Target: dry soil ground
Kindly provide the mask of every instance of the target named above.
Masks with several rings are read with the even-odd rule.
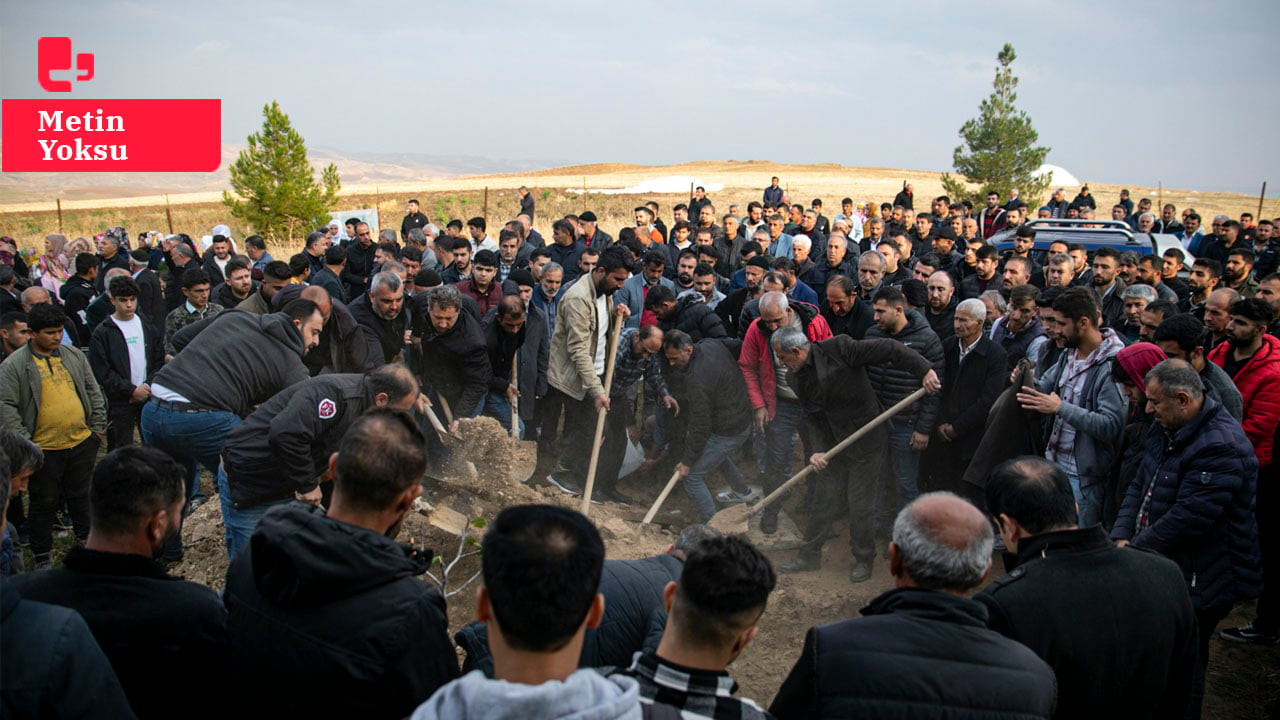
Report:
[[[857,585],[848,580],[851,563],[847,549],[847,532],[826,542],[821,571],[781,576],[756,638],[731,668],[742,695],[767,705],[798,656],[807,630],[813,625],[855,617],[871,599],[894,585],[885,561],[878,560],[871,580]],[[646,474],[623,478],[618,489],[634,497],[633,505],[604,504],[591,507],[590,516],[601,529],[609,558],[638,558],[666,551],[676,532],[697,517],[680,487],[675,488],[651,526],[638,524],[671,472],[661,465]],[[1205,718],[1237,719],[1265,717],[1264,703],[1280,695],[1280,648],[1241,646],[1214,640]],[[448,507],[468,517],[493,517],[500,508],[518,503],[551,503],[578,509],[580,501],[546,486],[497,484],[458,486],[432,479],[424,483],[424,499],[433,505]],[[184,530],[188,556],[175,572],[215,588],[222,587],[226,565],[220,517],[216,501],[198,508]],[[432,548],[447,561],[458,551],[458,538],[432,526],[427,516],[415,513],[407,519],[399,540]],[[788,544],[795,539],[795,529],[788,517],[800,517],[795,507],[799,494],[794,492],[778,535],[766,537],[753,527],[750,536],[776,564],[791,556]],[[474,585],[449,598],[449,617],[451,633],[474,618]],[[450,576],[449,591],[478,571],[478,557],[467,557]],[[1252,618],[1252,604],[1240,607],[1221,626],[1229,627]],[[553,462],[544,458],[533,478],[543,478]],[[755,477],[749,462],[740,462],[745,475]],[[998,557],[993,568],[993,578],[1003,574]]]

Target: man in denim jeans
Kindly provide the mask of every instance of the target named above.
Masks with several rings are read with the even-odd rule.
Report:
[[[166,451],[188,469],[188,498],[198,487],[198,464],[216,474],[223,443],[228,433],[257,405],[265,402],[281,390],[310,377],[301,357],[317,344],[325,319],[319,306],[309,300],[299,299],[289,302],[280,313],[260,315],[231,311],[214,319],[153,377],[151,399],[142,411],[141,428],[144,444]],[[166,549],[166,559],[175,560],[181,556],[180,538]]]
[[[760,498],[760,489],[749,487],[729,455],[749,438],[751,423],[751,412],[742,375],[736,364],[736,340],[724,338],[708,339],[695,344],[687,333],[672,329],[664,336],[663,349],[672,371],[668,382],[682,412],[675,416],[671,436],[671,453],[679,459],[675,469],[683,478],[686,491],[696,508],[702,522],[707,522],[715,514],[716,506],[705,483],[706,476],[717,467],[721,469],[733,492],[744,501]]]

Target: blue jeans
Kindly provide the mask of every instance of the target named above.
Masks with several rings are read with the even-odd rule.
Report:
[[[803,418],[803,408],[799,402],[790,402],[779,399],[777,403],[774,417],[766,426],[765,434],[766,456],[763,488],[766,494],[776,489],[790,476],[796,435]],[[773,508],[780,508],[780,504],[775,503]]]
[[[212,473],[216,473],[220,463],[220,454],[226,437],[242,420],[237,414],[223,411],[199,410],[152,399],[142,409],[140,427],[143,443],[166,452],[187,470],[187,508],[193,499],[200,496],[198,466],[202,465]],[[180,531],[165,549],[164,559],[175,560],[183,554]]]
[[[510,432],[512,408],[506,394],[490,392],[486,396],[482,415],[496,419],[506,431]],[[519,435],[523,439],[525,428],[523,419],[517,417]]]
[[[892,424],[890,430],[885,462],[882,468],[882,476],[876,487],[876,497],[875,501],[880,528],[890,533],[899,511],[918,496],[918,477],[921,454],[911,449],[909,444],[915,426]],[[896,504],[891,503],[888,496],[891,489],[896,489]]]
[[[198,465],[216,474],[220,462],[220,455],[226,436],[242,421],[239,416],[232,412],[189,409],[166,402],[153,400],[142,407],[141,430],[144,444],[164,450],[188,470],[188,501],[196,497],[199,490]]]
[[[1068,475],[1069,482],[1078,507],[1078,526],[1082,528],[1091,527],[1101,522],[1105,483],[1095,480],[1091,484],[1081,487],[1082,478],[1076,475]],[[1087,481],[1093,480],[1092,478],[1083,478]]]
[[[277,505],[288,503],[292,499],[283,499],[265,503],[247,508],[237,509],[232,504],[228,480],[223,467],[219,466],[216,476],[224,527],[224,535],[229,561],[234,559],[237,552],[248,543],[256,526],[266,512]]]
[[[703,523],[709,521],[716,511],[715,503],[705,483],[706,476],[718,467],[734,491],[743,494],[749,492],[748,484],[728,455],[741,446],[750,437],[750,425],[740,433],[734,436],[710,435],[701,454],[691,467],[684,479],[684,486],[687,494],[694,504]]]

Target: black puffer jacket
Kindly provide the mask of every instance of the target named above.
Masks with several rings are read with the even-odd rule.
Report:
[[[802,653],[768,710],[780,720],[792,719],[882,717],[907,718],[1027,719],[1052,717],[1056,692],[1054,672],[1028,648],[986,628],[987,610],[975,601],[948,594],[903,587],[882,594],[861,611],[864,617],[811,628],[806,636]]]
[[[363,332],[348,308],[342,301],[331,298],[331,313],[321,332],[319,344],[304,356],[303,361],[312,376],[335,373],[362,373],[370,371],[381,365],[380,344]],[[277,312],[286,304],[300,296],[303,285],[289,285],[277,292],[271,299],[272,306]]]
[[[248,546],[239,552],[228,571],[224,602],[227,608],[231,655],[227,678],[240,714],[246,717],[306,717],[403,718],[438,688],[459,675],[455,652],[447,636],[446,602],[434,588],[418,577],[428,568],[432,553],[413,550],[380,534],[326,517],[321,509],[294,502],[271,509],[262,519]]]
[[[918,311],[913,310],[906,312],[907,323],[897,335],[890,335],[875,325],[867,329],[866,339],[885,338],[894,340],[915,351],[925,359],[941,379],[945,372],[945,360],[941,341]],[[878,396],[883,407],[888,408],[920,387],[920,379],[913,371],[888,363],[867,365],[867,375]],[[894,419],[893,423],[898,426],[909,425],[916,431],[927,435],[932,433],[936,414],[938,395],[933,393],[918,401]]]
[[[259,315],[244,311],[230,310],[219,314],[182,348],[174,358],[154,375],[152,382],[182,395],[198,408],[233,412],[243,417],[255,406],[264,402],[283,389],[307,379],[308,373],[301,359],[305,348],[300,332],[289,317],[282,313]]]
[[[721,319],[712,308],[708,307],[700,296],[689,295],[677,299],[672,315],[666,320],[659,322],[659,327],[665,332],[672,330],[679,330],[689,335],[695,343],[708,338],[724,338],[728,336]]]
[[[420,367],[416,370],[424,387],[447,399],[454,418],[470,418],[480,414],[492,375],[491,366],[480,320],[469,312],[459,311],[457,320],[451,329],[444,333],[438,333],[427,317],[418,318],[413,334],[422,337]]]
[[[1257,596],[1261,589],[1261,567],[1254,503],[1257,487],[1258,462],[1242,427],[1218,402],[1205,398],[1203,410],[1173,436],[1155,426],[1146,435],[1146,453],[1124,499],[1110,537],[1116,540],[1130,540],[1135,547],[1155,551],[1175,561],[1181,568],[1195,608],[1219,607]],[[1150,524],[1143,530],[1138,527],[1149,484],[1150,497],[1146,511]]]
[[[669,385],[682,410],[675,420],[676,429],[671,435],[671,454],[690,467],[700,456],[710,435],[734,436],[744,431],[752,421],[753,415],[743,376],[737,362],[741,341],[726,338],[705,340],[695,345],[692,357],[684,369],[666,368]]]

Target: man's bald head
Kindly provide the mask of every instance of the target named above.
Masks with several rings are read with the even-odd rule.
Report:
[[[965,595],[984,581],[990,568],[990,560],[994,539],[989,522],[975,506],[949,491],[922,494],[900,512],[894,524],[890,560],[891,570],[899,587],[916,587]]]
[[[51,303],[51,298],[48,292],[43,287],[37,286],[32,286],[23,291],[20,298],[21,304],[28,308],[37,305]]]
[[[332,301],[330,295],[324,288],[315,285],[311,285],[302,289],[298,296],[302,299],[309,300],[316,304],[326,322],[330,316],[332,308]]]

